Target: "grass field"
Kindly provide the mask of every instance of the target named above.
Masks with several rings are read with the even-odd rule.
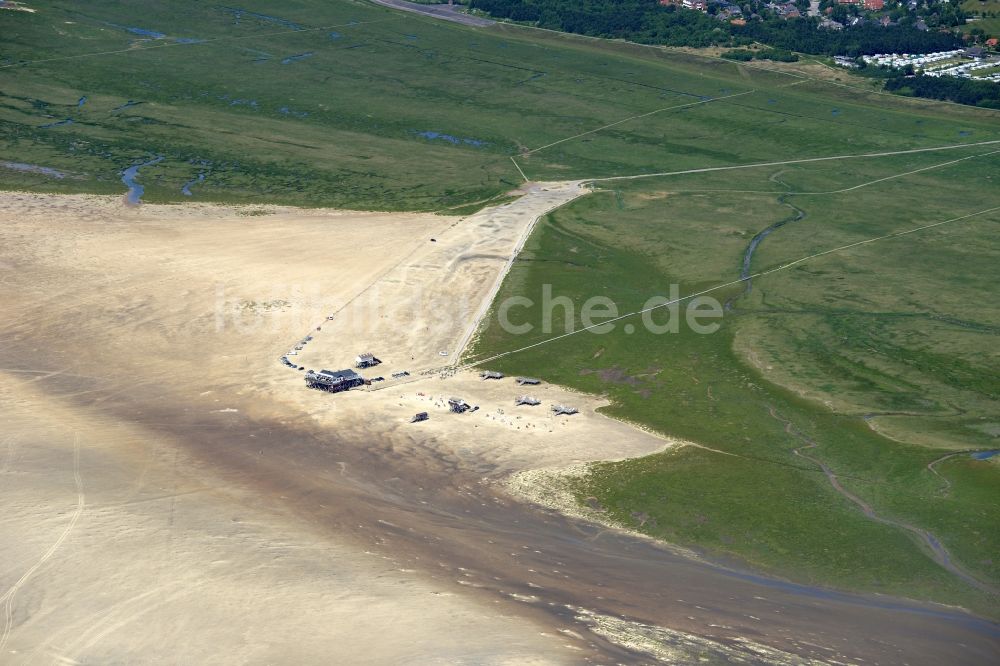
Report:
[[[985,34],[991,36],[995,36],[1000,35],[1000,14],[989,17],[986,17],[971,21],[960,27],[961,32],[967,33],[976,28],[982,29]]]
[[[1000,0],[965,0],[960,4],[964,12],[975,15],[984,15],[1000,13]]]
[[[974,28],[980,28],[988,35],[995,37],[1000,35],[1000,0],[966,0],[960,4],[964,11],[975,19],[960,27],[961,32],[967,33]]]
[[[678,333],[652,334],[635,317],[605,334],[585,332],[488,363],[509,373],[543,373],[550,380],[607,396],[614,402],[606,413],[724,452],[687,448],[635,460],[595,465],[575,486],[580,499],[601,505],[614,520],[668,540],[735,557],[799,580],[970,605],[984,612],[995,612],[995,599],[939,567],[911,532],[873,521],[832,487],[817,465],[793,451],[814,442],[807,453],[832,469],[845,489],[872,505],[880,516],[931,531],[965,569],[990,586],[1000,582],[995,501],[999,480],[997,463],[955,455],[929,471],[926,465],[951,452],[998,447],[1000,403],[1000,308],[990,295],[1000,274],[995,236],[1000,228],[1000,209],[978,217],[822,257],[756,280],[749,295],[738,285],[712,294],[732,306],[714,335],[695,334],[682,323]],[[500,296],[528,295],[537,305],[517,310],[516,323],[542,321],[542,285],[578,304],[595,294],[612,298],[621,313],[636,311],[653,294],[668,295],[672,283],[685,295],[737,278],[750,237],[773,223],[796,217],[789,203],[805,213],[768,236],[753,256],[750,269],[757,272],[833,247],[1000,206],[1000,160],[979,150],[788,166],[600,184],[605,189],[548,217],[513,270]],[[527,346],[565,330],[560,309],[551,334],[506,335],[493,320],[481,337],[473,357]],[[816,192],[841,189],[963,158],[970,159],[837,194],[779,196],[780,191]]]
[[[36,13],[0,12],[0,161],[64,171],[63,178],[0,165],[0,187],[35,191],[122,193],[121,170],[162,155],[138,175],[148,201],[222,201],[468,213],[521,182],[513,157],[531,180],[589,179],[967,144],[1000,139],[1000,113],[883,95],[719,59],[504,26],[474,30],[358,2],[303,0],[285,3],[245,2],[237,9],[194,2],[48,2]],[[646,458],[598,465],[575,488],[624,524],[797,580],[968,605],[995,614],[995,599],[938,565],[911,530],[869,519],[827,480],[816,460],[883,519],[933,532],[963,569],[987,585],[998,585],[997,459],[977,462],[964,454],[927,466],[950,452],[1000,447],[1000,311],[997,304],[999,214],[995,211],[908,236],[864,245],[755,280],[749,294],[738,284],[712,294],[731,307],[715,334],[634,332],[583,333],[490,363],[612,398],[609,414],[718,450],[687,448]],[[783,220],[749,261],[754,272],[833,247],[1000,206],[998,145],[596,183],[599,190],[540,222],[500,293],[539,299],[544,284],[579,303],[604,294],[627,313],[676,284],[683,295],[736,279],[753,235]],[[494,324],[483,331],[471,355],[480,357],[541,341],[562,329],[507,335]],[[539,323],[538,305],[516,311],[520,320]]]
[[[522,164],[529,178],[595,177],[839,151],[852,152],[970,140],[991,131],[989,115],[929,109],[916,122],[898,102],[888,106],[828,87],[819,89],[795,76],[622,44],[604,44],[513,27],[473,30],[362,3],[302,1],[283,3],[278,17],[271,2],[242,3],[240,9],[194,2],[48,3],[36,13],[0,12],[0,160],[54,168],[68,174],[62,179],[6,169],[0,182],[4,187],[59,192],[122,192],[121,170],[161,155],[165,160],[140,171],[148,201],[255,201],[377,209],[441,209],[498,195],[521,180],[509,158],[628,117],[645,116],[605,131],[528,154]]]

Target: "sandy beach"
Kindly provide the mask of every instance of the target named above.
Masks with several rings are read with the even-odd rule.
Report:
[[[455,583],[418,577],[390,555],[368,550],[354,539],[316,539],[307,523],[237,483],[219,477],[139,414],[123,420],[99,409],[143,387],[161,400],[180,400],[222,426],[236,414],[309,421],[359,439],[387,438],[397,452],[463,439],[450,455],[476,448],[506,469],[571,457],[581,420],[557,422],[541,407],[528,420],[491,413],[509,404],[513,388],[484,385],[473,373],[417,388],[333,395],[307,390],[300,375],[277,363],[279,355],[326,310],[340,308],[382,277],[408,294],[415,284],[394,279],[393,269],[410,256],[419,270],[429,259],[456,261],[447,241],[459,218],[448,217],[192,205],[124,207],[117,198],[4,195],[4,279],[6,362],[3,372],[3,465],[2,576],[6,617],[0,644],[16,663],[124,661],[137,654],[145,661],[321,663],[334,654],[361,656],[357,663],[558,663],[575,652],[531,622],[456,594]],[[441,397],[453,392],[482,395],[481,417],[437,418],[419,425],[419,447],[405,416],[441,405]],[[560,435],[543,457],[537,444],[496,448],[496,438],[531,427]],[[513,226],[498,244],[466,228],[456,241],[485,256],[520,238],[524,226]],[[462,261],[451,288],[471,280],[485,289],[498,260]],[[422,363],[441,365],[437,342],[413,336],[404,354],[423,352]],[[317,334],[315,365],[344,365],[335,348]],[[389,321],[369,339],[375,346],[394,336]],[[33,347],[41,339],[62,340],[53,346]],[[445,338],[464,335],[460,328],[444,332]],[[52,390],[59,381],[76,386]],[[226,618],[242,615],[236,627]]]
[[[647,454],[670,442],[598,414],[602,400],[546,384],[525,389],[509,378],[483,381],[474,371],[440,372],[455,360],[536,217],[584,193],[576,182],[527,185],[521,199],[467,217],[202,205],[126,207],[118,197],[0,194],[0,291],[5,315],[0,326],[0,497],[0,661],[7,663],[649,663],[704,654],[751,663],[981,663],[995,647],[987,624],[945,609],[821,594],[728,571],[644,540],[514,500],[508,481],[539,470]],[[298,367],[341,370],[369,350],[385,362],[375,370],[388,381],[336,395],[308,389]],[[460,416],[446,409],[452,395],[480,408]],[[557,418],[548,408],[554,403],[573,404],[581,413]],[[536,394],[542,405],[514,407],[515,396]],[[429,421],[409,423],[416,412],[429,412]],[[295,369],[278,361],[293,350]]]

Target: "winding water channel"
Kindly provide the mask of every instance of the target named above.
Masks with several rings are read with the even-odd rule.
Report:
[[[933,560],[946,570],[973,586],[988,593],[997,594],[998,590],[974,577],[953,561],[948,551],[934,534],[924,529],[905,522],[887,518],[877,513],[872,506],[843,487],[837,476],[829,466],[804,452],[819,445],[797,429],[791,422],[780,415],[772,407],[768,407],[770,415],[784,424],[786,433],[803,441],[806,445],[793,449],[793,454],[808,461],[818,467],[826,477],[834,490],[857,506],[870,519],[894,528],[901,529],[915,536],[925,546]],[[754,235],[744,253],[739,277],[746,282],[744,291],[726,303],[726,309],[730,310],[735,300],[752,292],[751,266],[754,254],[764,240],[775,231],[789,224],[805,219],[806,212],[786,200],[791,193],[787,191],[778,197],[778,202],[794,211],[793,215],[775,222]],[[956,454],[950,454],[929,464],[928,469],[944,480],[948,489],[951,484],[933,469],[933,465]],[[790,190],[791,186],[780,179],[782,171],[771,175],[770,180]]]
[[[773,407],[768,407],[770,415],[784,424],[786,433],[804,442],[804,446],[793,449],[793,454],[814,464],[824,473],[834,490],[860,508],[868,518],[891,527],[904,530],[917,537],[926,547],[934,561],[948,571],[976,588],[988,593],[999,593],[993,587],[977,579],[953,561],[951,555],[936,536],[929,531],[905,522],[888,518],[877,513],[872,506],[856,495],[844,488],[831,468],[815,457],[808,455],[805,451],[818,447],[817,443],[800,431],[788,420],[777,413]]]
[[[136,205],[141,204],[141,198],[144,192],[144,187],[137,180],[139,170],[145,167],[154,165],[164,160],[164,156],[157,156],[151,160],[131,166],[121,172],[122,181],[128,188],[126,195],[126,199],[129,204]]]

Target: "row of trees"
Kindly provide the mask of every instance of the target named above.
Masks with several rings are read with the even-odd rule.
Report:
[[[854,57],[879,53],[924,53],[954,49],[962,46],[962,40],[957,34],[933,31],[927,32],[904,26],[881,26],[866,24],[839,30],[817,29],[812,21],[804,19],[794,19],[787,21],[771,21],[749,22],[744,26],[732,26],[734,34],[781,49],[813,54],[850,56]]]
[[[914,24],[920,19],[931,29],[942,27],[954,27],[964,24],[967,18],[967,14],[958,3],[953,3],[946,0],[930,0],[923,2],[918,2],[911,8],[909,1],[886,0],[882,9],[875,12],[880,15],[887,15],[894,22],[907,22]],[[821,0],[819,7],[822,12],[831,11],[830,17],[840,22],[849,16],[859,16],[872,13],[860,5],[842,5],[836,0]]]
[[[533,23],[545,28],[580,34],[676,46],[704,47],[709,46],[743,46],[758,42],[783,50],[814,54],[855,56],[874,53],[903,52],[913,53],[945,50],[962,45],[960,37],[951,33],[918,30],[911,26],[876,26],[868,24],[837,30],[818,29],[818,18],[782,19],[761,8],[761,20],[750,20],[743,26],[719,20],[706,13],[661,5],[655,0],[503,0],[470,0],[471,6],[498,18]]]
[[[953,32],[921,31],[906,23],[884,27],[868,23],[839,30],[820,29],[816,18],[782,19],[763,9],[759,20],[748,20],[744,26],[722,21],[707,13],[660,5],[656,0],[469,0],[471,6],[499,18],[531,23],[550,29],[592,36],[623,39],[644,43],[694,47],[720,46],[737,47],[722,56],[735,60],[767,59],[793,61],[797,59],[793,52],[854,57],[878,53],[924,53],[954,49],[963,46],[962,38]],[[949,77],[906,76],[888,71],[867,74],[886,78],[885,89],[900,94],[954,101],[964,104],[1000,108],[1000,84]],[[743,48],[756,43],[769,46],[755,51]],[[745,5],[744,16],[756,7]],[[934,0],[921,0],[929,5]]]
[[[952,77],[931,77],[918,75],[916,76],[898,76],[888,79],[885,84],[885,90],[905,95],[951,101],[968,105],[1000,109],[1000,84],[972,79]]]
[[[783,62],[795,62],[799,60],[798,55],[789,51],[771,48],[755,51],[747,49],[735,49],[727,51],[721,54],[721,57],[732,60],[747,62],[753,60],[767,60]]]

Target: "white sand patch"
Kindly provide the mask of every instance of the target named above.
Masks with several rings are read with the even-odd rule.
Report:
[[[727,641],[718,641],[688,633],[592,612],[582,608],[571,608],[576,614],[577,619],[589,625],[592,631],[617,644],[632,650],[651,655],[659,662],[668,664],[721,663],[767,664],[775,666],[824,666],[835,662],[805,658],[745,639],[734,639]]]
[[[525,470],[513,473],[501,482],[507,491],[520,499],[558,512],[569,517],[597,524],[647,541],[659,547],[691,559],[701,559],[695,551],[650,537],[636,530],[630,529],[611,519],[603,510],[578,501],[573,489],[573,482],[587,474],[594,462],[587,462],[567,466]],[[672,443],[660,448],[659,452],[680,446],[682,443]]]

